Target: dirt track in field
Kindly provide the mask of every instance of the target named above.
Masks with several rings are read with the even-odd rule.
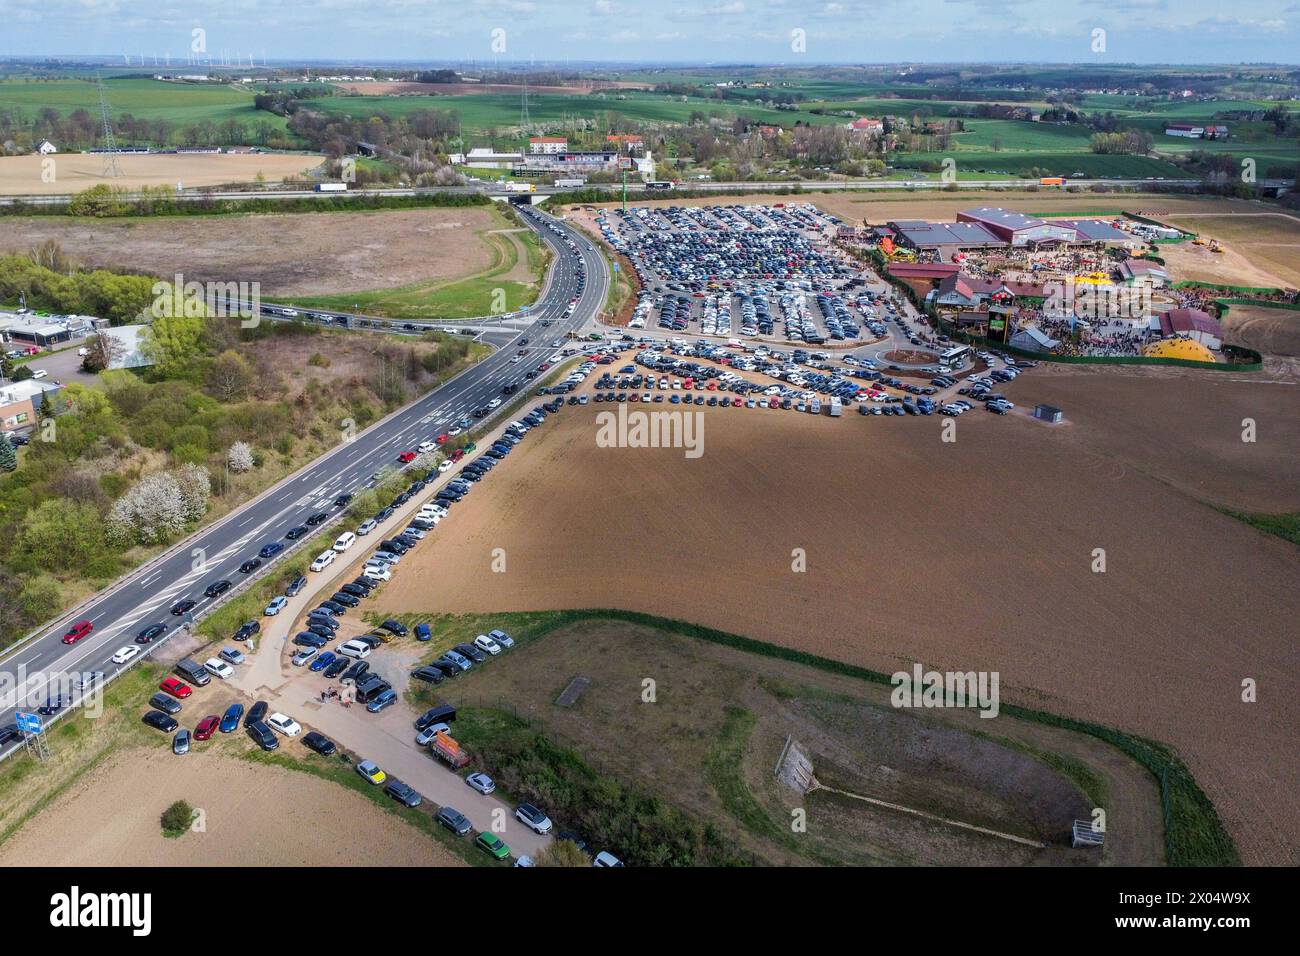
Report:
[[[292,770],[199,752],[178,759],[168,751],[137,749],[121,752],[72,786],[0,846],[0,866],[132,866],[137,867],[236,866],[462,866],[464,862],[411,825],[332,782]],[[189,832],[174,840],[162,836],[159,817],[178,798],[205,812],[205,832]]]
[[[941,670],[998,670],[1004,699],[1119,727],[1175,745],[1215,804],[1248,863],[1300,863],[1300,763],[1295,758],[1294,729],[1300,722],[1300,658],[1294,644],[1300,550],[1200,504],[1200,498],[1247,510],[1300,510],[1300,407],[1294,381],[1166,370],[1038,369],[1006,389],[1021,406],[1045,399],[1064,408],[1071,423],[1054,428],[1021,417],[995,418],[977,410],[957,422],[957,442],[942,442],[940,418],[814,418],[781,411],[704,408],[705,455],[688,461],[681,450],[596,448],[595,405],[567,409],[529,438],[504,467],[465,500],[385,590],[380,609],[478,611],[614,606],[677,617],[889,671],[918,661]],[[1260,423],[1258,443],[1241,443],[1241,419],[1250,410]],[[1259,703],[1240,702],[1245,677],[1260,687]],[[491,571],[495,548],[505,548],[507,573]],[[795,548],[806,550],[807,572],[791,571]],[[1092,571],[1097,548],[1105,549],[1106,572]]]
[[[166,277],[182,272],[187,280],[260,282],[264,296],[318,295],[402,286],[419,281],[449,280],[484,271],[495,259],[481,233],[501,226],[489,208],[431,208],[378,212],[259,214],[181,218],[94,220],[36,217],[8,220],[0,242],[0,252],[23,252],[51,238],[75,259],[90,266],[132,270]]]

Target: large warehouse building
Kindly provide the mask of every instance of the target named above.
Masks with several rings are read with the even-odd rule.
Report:
[[[946,259],[951,252],[963,250],[1048,245],[1055,243],[1130,243],[1134,238],[1103,219],[1064,219],[1047,221],[998,207],[981,207],[959,212],[955,224],[914,220],[892,221],[887,225],[895,240],[902,245],[918,251],[936,250]]]

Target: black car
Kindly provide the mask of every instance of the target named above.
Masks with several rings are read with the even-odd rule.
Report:
[[[379,648],[385,643],[385,639],[375,633],[360,635],[354,639],[366,645],[372,650]]]
[[[345,614],[348,609],[344,605],[332,600],[326,600],[321,602],[320,607],[328,610],[337,616]]]
[[[348,608],[354,608],[358,607],[360,602],[358,598],[354,595],[343,591],[339,591],[331,595],[330,601]]]
[[[165,624],[161,623],[156,623],[148,626],[139,631],[135,639],[135,643],[140,644],[148,644],[165,632],[166,628]]]
[[[440,824],[458,835],[468,834],[472,828],[468,819],[460,812],[449,806],[444,806],[437,813],[435,819]]]
[[[426,682],[437,684],[444,680],[445,676],[443,672],[440,668],[426,665],[419,668],[412,672],[412,677]]]
[[[561,831],[556,835],[555,839],[568,841],[576,845],[578,849],[588,856],[593,856],[587,843],[578,834],[571,831]]]
[[[335,498],[333,502],[334,506],[340,508],[346,507],[353,499],[353,495],[350,493],[344,493]]]
[[[231,588],[232,584],[229,580],[221,579],[207,586],[204,592],[205,596],[209,598],[216,598]]]
[[[337,677],[345,670],[349,667],[351,662],[349,658],[339,656],[324,669],[323,673],[326,678],[332,679]]]
[[[374,519],[377,523],[382,523],[385,521],[395,513],[395,509],[391,507],[385,507],[375,514]]]
[[[0,727],[0,746],[3,746],[13,741],[20,740],[22,736],[15,723]]]
[[[368,588],[355,583],[349,583],[340,587],[340,593],[348,595],[354,598],[363,598],[368,596],[369,592]]]
[[[315,731],[311,731],[304,735],[303,741],[304,745],[318,754],[325,756],[330,756],[336,753],[337,749],[335,744],[325,736]]]
[[[177,713],[182,709],[182,705],[179,700],[169,695],[160,692],[153,695],[149,701],[150,706],[163,712],[168,715],[173,715]]]
[[[247,725],[246,730],[250,738],[265,751],[273,751],[278,749],[278,740],[267,724],[261,720]]]
[[[329,516],[327,512],[317,512],[308,517],[305,522],[308,527],[314,527],[328,520]]]
[[[193,609],[197,605],[196,601],[187,598],[179,601],[172,605],[170,612],[173,615],[179,616],[187,613]]]
[[[169,715],[158,710],[150,710],[143,716],[143,722],[147,725],[156,729],[169,733],[177,729],[179,725],[177,721]]]
[[[263,721],[267,712],[269,707],[266,701],[257,701],[248,711],[244,719],[244,724],[246,727],[258,722]]]
[[[335,635],[334,631],[323,625],[315,622],[310,622],[306,629],[308,632],[319,635],[327,640],[333,639]]]
[[[293,640],[294,645],[304,647],[322,648],[329,643],[330,638],[308,631],[297,633]]]
[[[422,731],[436,723],[454,721],[456,713],[455,708],[450,705],[444,704],[432,707],[414,721],[416,729]]]
[[[461,643],[454,646],[453,649],[477,663],[481,663],[485,661],[487,656],[480,648],[468,643]]]
[[[61,695],[60,696],[48,698],[46,702],[37,708],[37,713],[43,716],[52,716],[67,706],[68,700]]]
[[[396,636],[403,636],[408,633],[408,629],[398,621],[387,619],[378,627]]]
[[[309,529],[306,525],[299,525],[289,530],[284,537],[290,540],[295,540],[308,533]]]
[[[369,664],[364,661],[354,661],[341,678],[342,682],[356,681],[368,672],[369,668]]]
[[[464,670],[462,666],[451,660],[445,657],[441,657],[432,663],[443,671],[449,676],[456,676]]]
[[[247,641],[252,636],[260,633],[260,623],[256,620],[250,620],[243,623],[234,634],[232,639],[237,642]]]
[[[407,784],[393,777],[385,787],[385,792],[401,803],[410,808],[419,807],[423,801],[422,796]]]
[[[261,567],[262,561],[260,558],[253,558],[243,562],[238,569],[240,573],[247,574],[251,573]]]

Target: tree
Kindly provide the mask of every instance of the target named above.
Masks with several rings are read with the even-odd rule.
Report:
[[[188,372],[200,354],[205,320],[200,316],[185,315],[183,310],[165,308],[164,302],[164,314],[155,317],[144,336],[142,348],[146,356],[156,364],[160,373],[169,378],[182,376]]]
[[[187,518],[192,521],[200,519],[206,512],[211,495],[211,481],[207,468],[193,464],[185,464],[173,473]]]
[[[29,554],[39,555],[43,566],[57,570],[72,570],[89,564],[99,556],[103,543],[102,523],[98,511],[93,505],[48,498],[24,516],[20,537],[21,548]]]
[[[16,453],[10,441],[5,437],[0,437],[0,471],[13,472],[17,467],[18,463]]]
[[[106,370],[115,362],[124,357],[125,353],[125,346],[115,337],[103,334],[99,334],[90,337],[86,343],[87,353],[82,360],[82,370],[90,374],[95,374]]]
[[[230,447],[227,458],[228,465],[231,471],[237,473],[243,473],[252,469],[255,463],[252,448],[246,443],[241,441],[235,443]]]
[[[233,350],[225,350],[214,360],[207,374],[207,383],[210,390],[222,401],[229,402],[242,397],[253,381],[252,369],[242,355]]]
[[[536,867],[563,867],[574,868],[578,867],[589,868],[592,864],[585,852],[576,845],[573,841],[565,839],[557,839],[552,841],[532,859]]]
[[[145,476],[113,504],[108,517],[108,535],[113,542],[123,546],[138,544],[157,544],[169,540],[184,529],[189,518],[189,511],[176,478],[166,472]]]

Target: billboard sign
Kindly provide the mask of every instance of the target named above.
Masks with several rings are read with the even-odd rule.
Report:
[[[19,712],[15,714],[15,718],[18,729],[23,732],[29,734],[38,734],[42,732],[42,722],[40,717],[36,714]]]

